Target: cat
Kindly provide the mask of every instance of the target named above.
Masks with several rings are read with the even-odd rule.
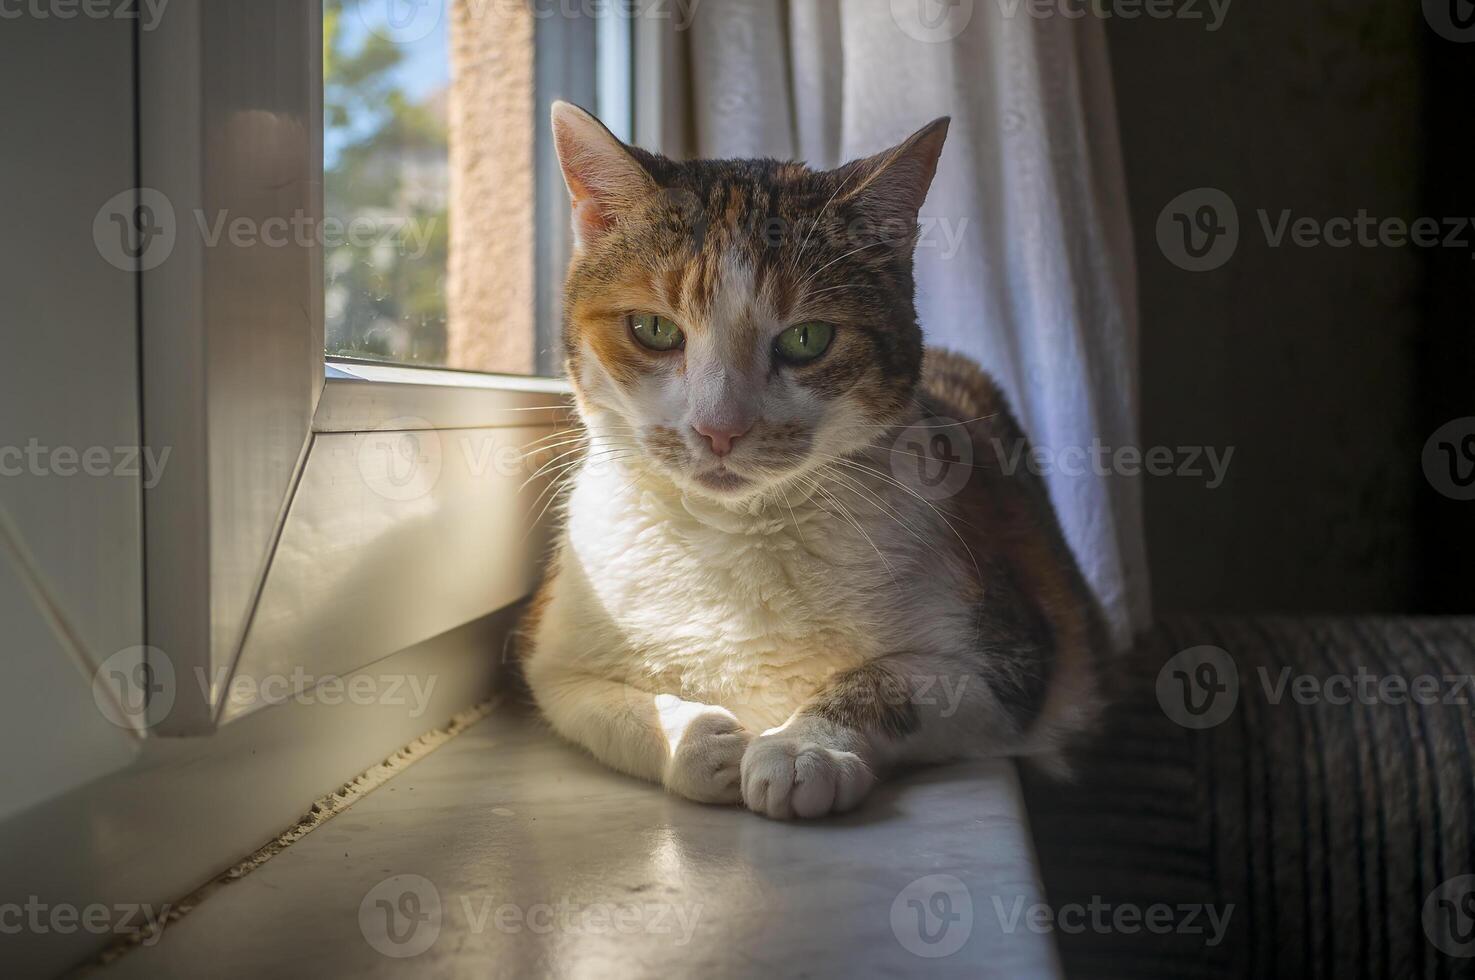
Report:
[[[697,802],[739,804],[772,818],[811,818],[852,809],[892,768],[971,756],[1020,755],[1060,772],[1066,745],[1089,730],[1099,711],[1106,642],[1102,614],[1065,541],[1043,485],[1026,467],[1007,471],[984,447],[1026,445],[1002,394],[980,367],[955,353],[925,350],[914,307],[913,254],[919,212],[939,163],[949,120],[937,119],[891,150],[825,172],[777,160],[674,160],[622,143],[591,114],[562,101],[551,110],[555,146],[572,204],[574,248],[565,288],[563,357],[583,432],[566,474],[562,524],[548,572],[521,625],[523,673],[534,701],[553,729],[610,766]],[[943,466],[954,468],[943,494],[925,482]]]

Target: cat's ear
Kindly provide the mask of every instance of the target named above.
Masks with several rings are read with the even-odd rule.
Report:
[[[622,212],[655,192],[655,183],[625,145],[591,114],[567,102],[554,101],[551,114],[555,148],[571,198],[576,244],[583,245],[595,241],[612,227]]]
[[[868,220],[875,223],[890,234],[892,229],[903,230],[910,234],[934,177],[950,123],[950,117],[941,117],[924,126],[897,146],[842,167],[842,199],[857,205]]]

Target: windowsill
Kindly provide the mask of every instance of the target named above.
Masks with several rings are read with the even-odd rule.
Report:
[[[550,975],[916,975],[1053,978],[1061,975],[1052,937],[1009,918],[1044,901],[1023,801],[1012,762],[995,760],[936,767],[885,780],[856,812],[812,823],[769,821],[739,808],[697,805],[615,772],[553,736],[536,718],[504,701],[491,715],[357,803],[346,819],[334,819],[200,905],[153,946],[137,948],[102,975],[120,978],[188,973],[194,964],[218,964],[222,976],[260,976],[312,965],[318,974],[386,974],[391,958],[412,954],[416,972],[451,977],[485,976],[490,965],[534,965]]]
[[[471,388],[566,393],[570,390],[567,382],[559,378],[480,372],[336,358],[328,358],[325,363],[325,376],[331,380],[355,380]]]
[[[558,424],[566,420],[571,407],[569,383],[563,379],[481,373],[334,359],[325,363],[325,385],[312,424],[315,432],[353,432],[422,429],[490,428]]]
[[[326,365],[322,390],[312,417],[312,432],[281,516],[241,644],[221,667],[222,683],[200,693],[200,722],[177,726],[163,734],[196,734],[237,721],[270,703],[262,698],[230,699],[226,693],[239,685],[263,685],[308,674],[293,685],[340,676],[523,599],[536,583],[546,543],[535,502],[546,486],[545,474],[534,473],[527,449],[572,423],[568,384],[556,379],[501,376],[385,365],[333,362]]]

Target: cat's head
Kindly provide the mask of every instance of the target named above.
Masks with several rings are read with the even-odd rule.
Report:
[[[675,161],[623,144],[589,114],[565,102],[553,106],[555,144],[572,200],[575,244],[564,300],[565,366],[587,425],[631,458],[668,478],[681,489],[736,502],[783,486],[809,470],[866,445],[911,410],[924,348],[915,312],[912,261],[918,214],[936,169],[949,120],[937,119],[894,148],[826,172],[774,160]]]

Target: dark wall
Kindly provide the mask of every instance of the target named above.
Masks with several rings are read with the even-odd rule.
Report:
[[[1475,586],[1446,539],[1452,527],[1467,533],[1475,502],[1455,503],[1434,492],[1423,474],[1421,451],[1437,420],[1475,414],[1469,339],[1472,229],[1462,250],[1383,244],[1346,246],[1294,244],[1289,228],[1278,246],[1262,226],[1309,217],[1340,241],[1342,229],[1327,219],[1475,215],[1467,203],[1471,156],[1455,154],[1450,131],[1469,132],[1470,51],[1435,36],[1415,4],[1233,3],[1215,32],[1205,22],[1175,18],[1108,21],[1141,285],[1144,444],[1235,449],[1221,487],[1188,477],[1148,477],[1144,498],[1155,598],[1160,611],[1400,611],[1475,607]],[[1215,206],[1205,227],[1226,227],[1228,209],[1205,194],[1178,201],[1158,235],[1159,218],[1179,194],[1200,188],[1218,189],[1234,204],[1239,244],[1214,269],[1188,272],[1180,221],[1197,222],[1205,202]]]
[[[1475,90],[1475,25],[1462,31],[1463,44],[1430,30],[1424,35],[1424,102],[1421,115],[1425,137],[1424,213],[1470,217],[1470,248],[1440,248],[1426,254],[1424,301],[1425,322],[1418,349],[1419,381],[1416,403],[1422,431],[1434,431],[1456,419],[1466,420],[1456,431],[1475,434],[1475,115],[1470,94]],[[1421,559],[1416,580],[1415,609],[1434,612],[1475,612],[1475,499],[1453,499],[1427,483],[1419,485],[1416,500]]]

